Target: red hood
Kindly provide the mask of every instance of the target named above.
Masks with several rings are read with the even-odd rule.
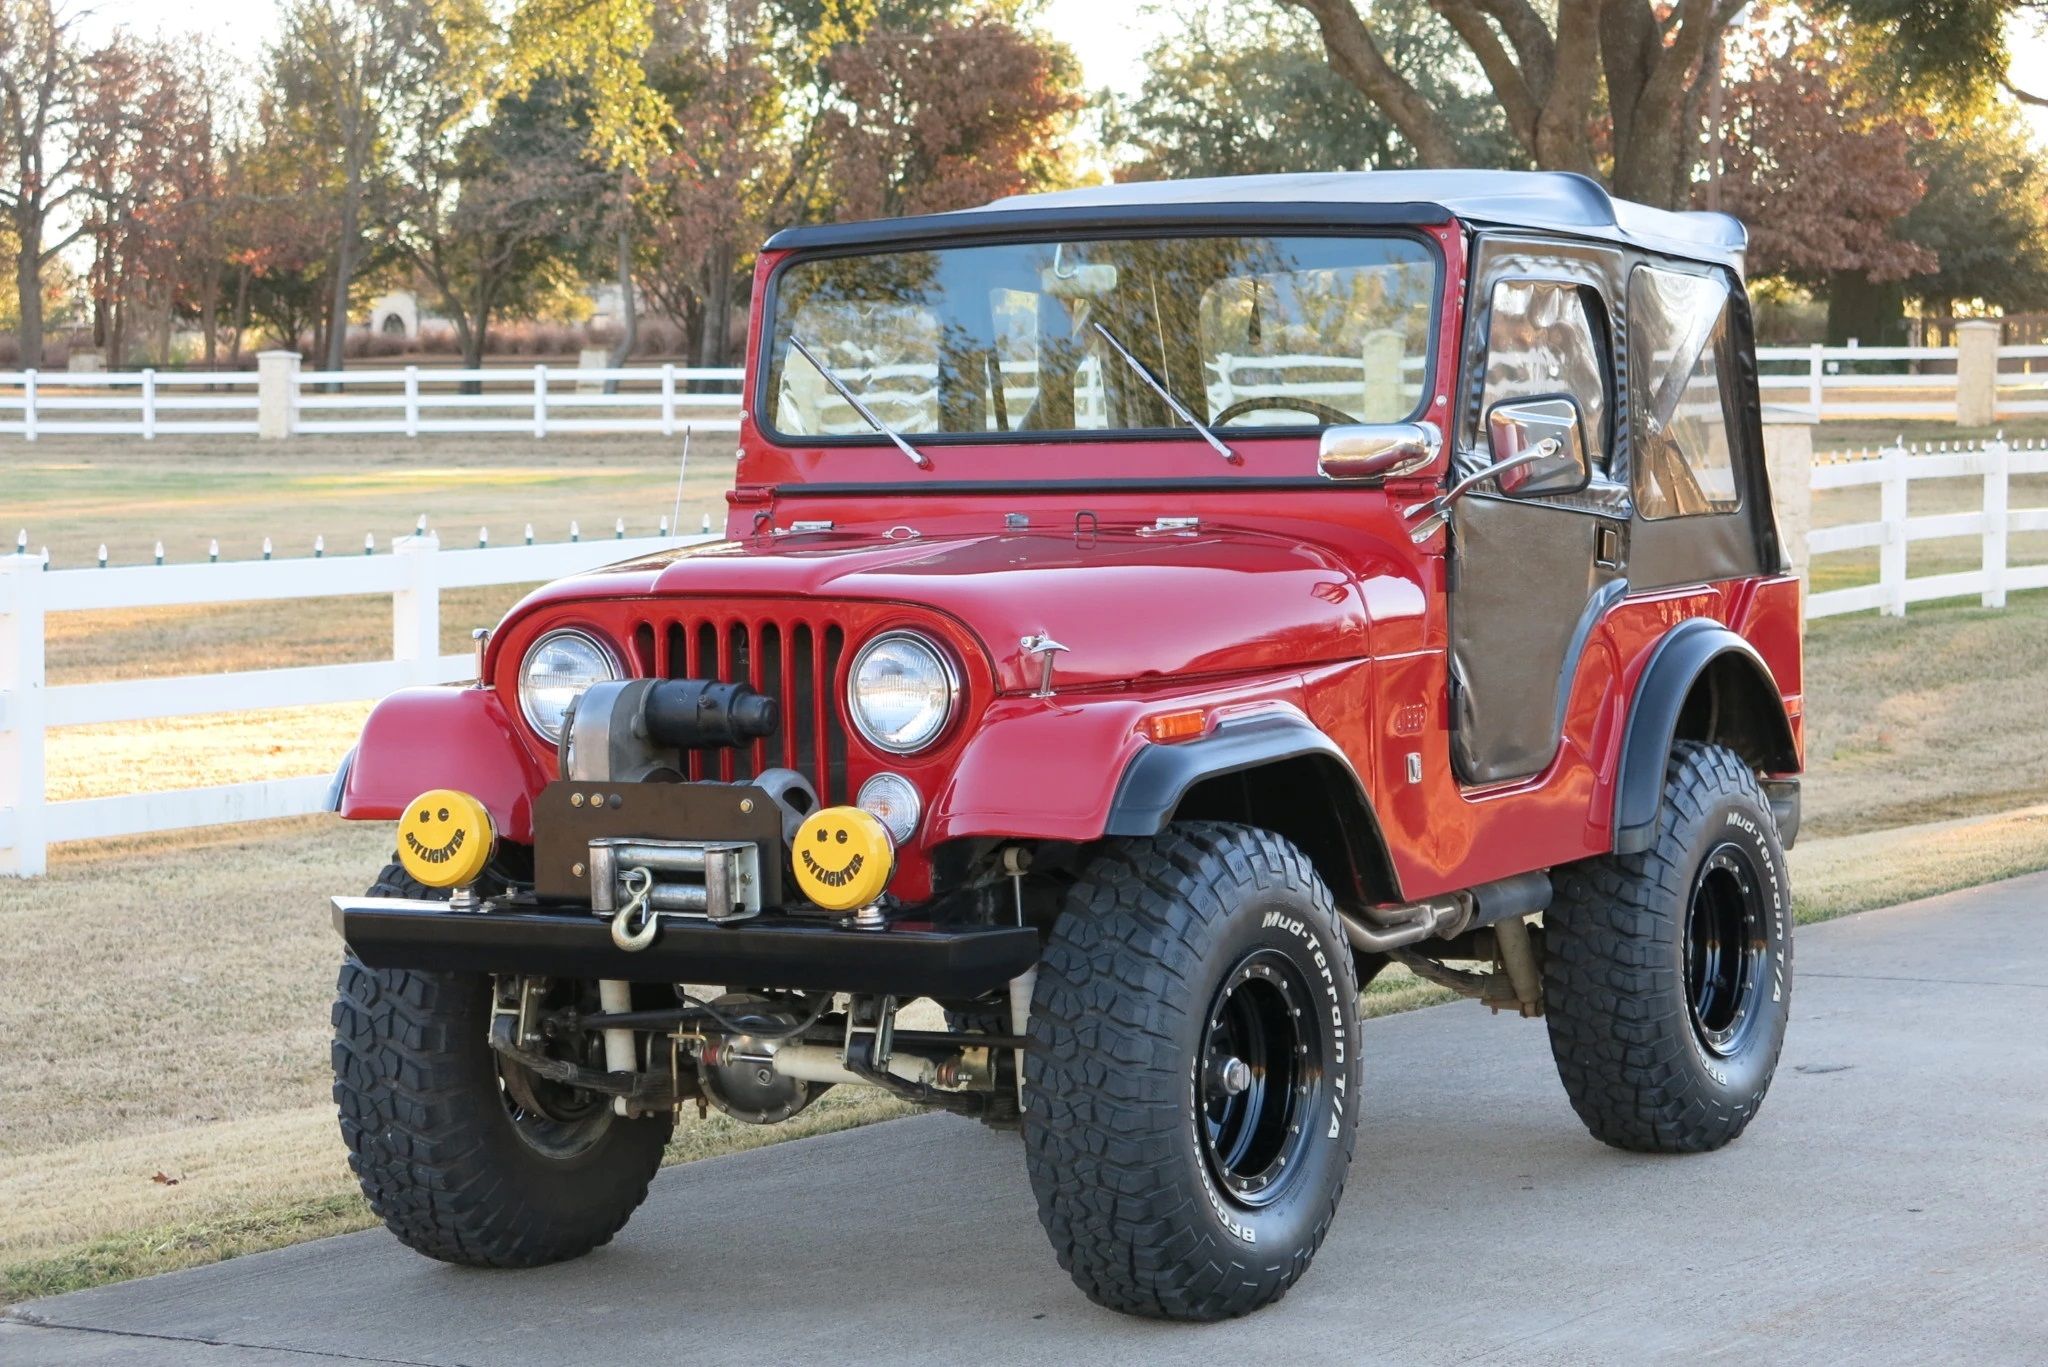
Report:
[[[1042,632],[1068,647],[1055,668],[1060,688],[1297,667],[1366,655],[1367,619],[1356,577],[1335,556],[1318,547],[1234,528],[1152,534],[1105,527],[1098,533],[1015,532],[929,536],[904,540],[848,533],[790,534],[768,539],[710,544],[634,560],[547,586],[517,609],[588,599],[761,596],[900,602],[949,614],[978,635],[990,654],[1000,689],[1020,692],[1038,686],[1038,665],[1020,658],[1019,639]]]

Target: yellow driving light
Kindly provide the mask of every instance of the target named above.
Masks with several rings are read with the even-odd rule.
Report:
[[[795,879],[809,900],[828,911],[849,911],[868,905],[881,895],[893,870],[893,842],[880,819],[859,807],[841,806],[819,809],[803,821],[794,840],[792,859]]]
[[[456,888],[473,882],[483,873],[496,838],[488,812],[477,798],[459,791],[439,788],[420,795],[410,805],[398,826],[398,856],[409,876],[431,888]]]

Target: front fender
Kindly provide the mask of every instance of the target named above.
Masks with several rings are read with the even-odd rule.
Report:
[[[1160,705],[1128,697],[1093,699],[1076,705],[1052,699],[1010,697],[999,700],[983,715],[969,744],[933,803],[928,839],[931,844],[974,837],[1021,838],[1081,842],[1104,834],[1115,794],[1115,781],[1135,754],[1149,743],[1137,732],[1140,719]]]
[[[369,716],[346,771],[337,809],[346,820],[395,820],[415,797],[431,788],[446,787],[470,793],[484,804],[500,837],[519,843],[531,843],[533,836],[532,802],[548,779],[494,689],[427,687],[401,690],[380,701]]]

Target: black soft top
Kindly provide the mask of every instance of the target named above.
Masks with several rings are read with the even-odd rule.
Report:
[[[1739,268],[1747,232],[1736,219],[1720,213],[1665,211],[1614,198],[1594,180],[1573,173],[1476,170],[1420,170],[1289,174],[1128,183],[1001,199],[976,208],[923,216],[784,229],[769,240],[769,249],[847,248],[908,242],[1131,227],[1270,224],[1278,226],[1416,226],[1456,219],[1480,226],[1521,228],[1628,244],[1662,253]]]

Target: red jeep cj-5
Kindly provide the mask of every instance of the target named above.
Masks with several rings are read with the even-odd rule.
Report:
[[[577,1256],[610,1239],[644,1197],[680,1106],[777,1123],[844,1083],[1023,1131],[1022,1155],[1055,1253],[1089,1297],[1122,1311],[1195,1320],[1242,1314],[1279,1297],[1304,1272],[1338,1208],[1361,1106],[1360,986],[1393,964],[1493,1006],[1543,1016],[1569,1100],[1596,1139],[1639,1152],[1709,1151],[1737,1137],[1765,1097],[1787,1022],[1792,927],[1784,849],[1796,834],[1801,740],[1800,607],[1771,516],[1737,223],[1614,202],[1590,180],[1555,174],[1409,172],[1129,185],[1002,201],[970,212],[784,231],[759,256],[743,430],[725,541],[584,574],[532,594],[486,640],[475,687],[403,691],[376,709],[340,780],[344,817],[398,822],[397,862],[335,913],[347,950],[334,1017],[335,1092],[352,1164],[375,1211],[413,1249],[456,1263],[523,1267]]]

